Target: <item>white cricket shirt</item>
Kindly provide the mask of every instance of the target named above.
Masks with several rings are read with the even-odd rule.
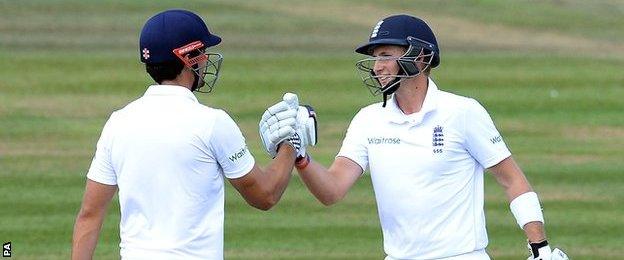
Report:
[[[155,85],[149,87],[144,96],[113,113],[106,124],[97,145],[97,149],[87,176],[91,180],[105,184],[118,186],[121,215],[120,230],[120,254],[123,259],[223,259],[224,187],[223,176],[230,178],[239,178],[250,172],[255,162],[246,146],[244,137],[236,124],[226,112],[201,105],[190,90],[179,86]]]
[[[363,170],[370,169],[384,240],[384,250],[389,257],[396,259],[433,259],[454,256],[485,248],[488,242],[485,224],[483,175],[484,169],[495,165],[511,155],[486,110],[475,100],[439,90],[430,78],[427,92],[421,112],[406,115],[400,110],[394,98],[390,99],[385,108],[378,103],[363,108],[354,117],[349,127],[341,149],[337,156],[347,157],[360,165]]]

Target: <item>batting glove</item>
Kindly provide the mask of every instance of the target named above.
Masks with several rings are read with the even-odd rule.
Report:
[[[317,142],[317,123],[316,114],[312,106],[307,105],[303,105],[298,107],[298,111],[296,119],[297,125],[295,129],[296,133],[291,139],[291,143],[295,144],[299,144],[300,148],[298,149],[297,158],[302,158],[306,156],[306,146],[315,146]]]
[[[526,260],[569,260],[568,256],[561,250],[558,247],[551,251],[551,249],[546,240],[538,243],[528,243],[528,247],[531,252],[531,256]]]
[[[259,131],[265,150],[274,158],[277,153],[277,149],[280,144],[285,141],[297,148],[296,146],[290,143],[289,139],[295,135],[295,131],[297,124],[296,120],[297,116],[298,99],[296,95],[291,93],[287,93],[283,96],[283,100],[268,108],[263,114],[259,124]]]

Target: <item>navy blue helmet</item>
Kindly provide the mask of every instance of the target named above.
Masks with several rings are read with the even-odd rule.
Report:
[[[436,38],[432,30],[429,25],[419,18],[404,14],[390,16],[379,21],[373,29],[368,42],[358,47],[355,51],[360,54],[371,55],[374,48],[378,45],[396,45],[408,47],[414,45],[434,53],[433,54],[433,59],[430,67],[434,68],[438,66],[440,62],[440,52]],[[409,43],[408,37],[414,38],[415,41]]]
[[[406,49],[405,53],[399,57],[389,57],[397,62],[399,70],[395,75],[376,75],[374,69],[375,63],[381,60],[388,60],[388,57],[375,57],[363,59],[357,62],[356,66],[359,71],[365,86],[368,87],[373,95],[383,94],[383,106],[385,106],[387,97],[396,91],[399,87],[402,80],[406,78],[410,78],[418,76],[421,72],[438,66],[440,62],[440,52],[436,38],[432,30],[422,19],[408,15],[403,14],[399,15],[394,15],[380,20],[374,27],[368,42],[356,48],[356,52],[362,54],[372,56],[375,47],[382,45],[389,45],[404,46]],[[380,79],[390,77],[394,79],[385,85],[380,82]]]
[[[141,62],[146,63],[158,63],[178,59],[173,52],[173,50],[184,46],[194,42],[199,41],[206,47],[215,46],[221,42],[221,38],[217,35],[211,34],[206,25],[198,15],[186,10],[168,10],[157,14],[150,18],[145,24],[141,32],[139,48]]]
[[[216,83],[218,77],[222,59],[222,55],[217,53],[205,53],[206,48],[218,45],[221,41],[220,37],[211,33],[202,19],[196,14],[186,10],[168,10],[159,13],[150,18],[145,24],[140,34],[139,47],[140,60],[144,63],[149,64],[156,64],[179,60],[186,66],[194,70],[196,77],[193,86],[193,90],[199,90],[205,83],[208,87],[208,91],[204,92],[210,92]],[[205,65],[199,66],[205,61]],[[211,77],[207,80],[206,81],[206,77]]]

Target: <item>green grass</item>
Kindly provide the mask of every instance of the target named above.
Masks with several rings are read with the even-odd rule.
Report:
[[[348,123],[359,108],[379,99],[370,96],[356,75],[354,47],[366,39],[374,22],[389,13],[406,12],[424,16],[433,25],[442,47],[442,65],[432,73],[441,89],[477,98],[489,111],[507,143],[542,199],[550,241],[563,248],[575,259],[618,259],[623,255],[624,175],[624,116],[624,73],[624,35],[621,28],[624,4],[617,1],[592,2],[569,0],[535,2],[531,1],[390,1],[383,5],[378,1],[240,1],[186,1],[182,7],[200,12],[206,19],[211,29],[224,37],[224,43],[217,48],[225,57],[222,76],[213,94],[197,94],[202,103],[227,110],[240,126],[257,161],[264,165],[268,160],[261,147],[256,128],[259,117],[266,106],[277,101],[285,90],[298,92],[302,101],[313,104],[319,115],[320,144],[311,151],[313,157],[327,166],[339,148]],[[0,1],[0,103],[0,240],[12,242],[15,259],[68,259],[73,222],[80,205],[87,170],[102,126],[111,112],[142,95],[150,81],[138,60],[137,37],[144,20],[160,10],[181,5],[176,1]],[[227,259],[383,259],[382,240],[370,178],[365,174],[339,204],[327,208],[318,203],[295,176],[280,203],[268,213],[247,206],[228,184],[226,199],[225,250]],[[489,175],[486,179],[486,213],[490,243],[488,250],[493,259],[519,259],[526,255],[523,235],[514,222],[501,189]],[[118,259],[118,204],[110,209],[96,253],[96,259]]]

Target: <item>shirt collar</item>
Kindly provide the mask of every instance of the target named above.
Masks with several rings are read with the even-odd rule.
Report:
[[[421,123],[425,115],[433,111],[437,108],[438,102],[437,98],[439,90],[437,86],[430,77],[428,80],[428,87],[424,101],[422,107],[420,111],[409,115],[405,115],[398,105],[394,94],[388,102],[388,107],[390,115],[388,116],[388,120],[393,123],[399,124],[410,123],[417,124]]]
[[[187,88],[181,86],[173,85],[151,85],[147,90],[143,96],[181,96],[189,99],[195,102],[198,102],[196,96]]]

